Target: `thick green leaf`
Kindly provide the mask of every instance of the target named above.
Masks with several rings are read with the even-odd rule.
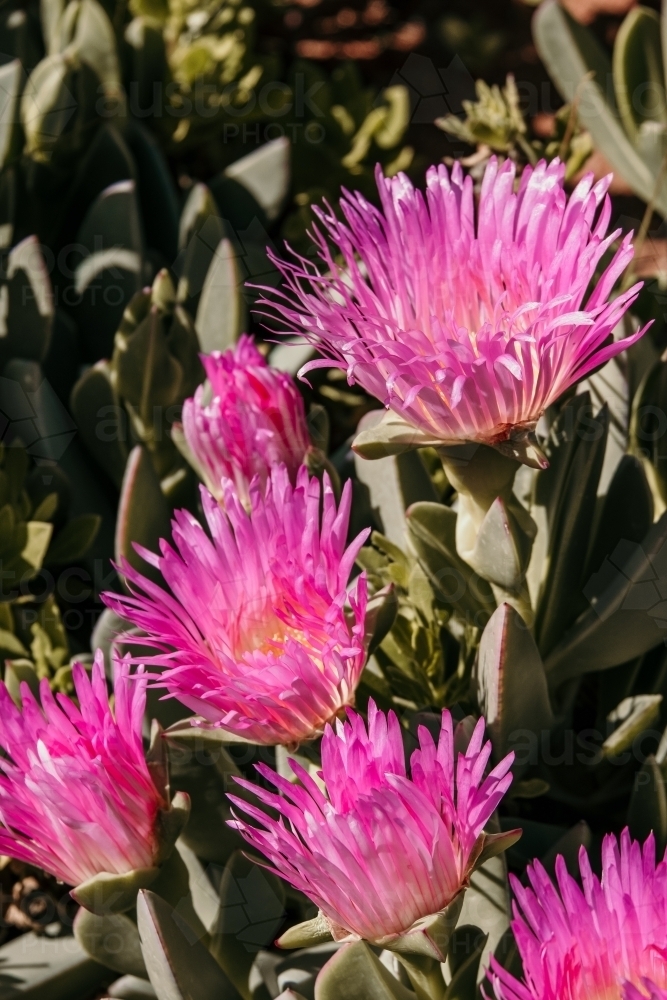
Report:
[[[478,627],[483,627],[495,608],[495,600],[489,584],[477,574],[458,556],[455,539],[456,525],[456,513],[442,504],[429,502],[414,503],[407,511],[407,522],[410,542],[430,580],[439,601],[451,605]]]
[[[667,362],[659,358],[645,373],[634,396],[630,424],[630,450],[642,462],[654,499],[657,513],[662,513],[667,505],[667,438],[665,422],[665,404],[667,400]]]
[[[296,376],[302,366],[316,357],[317,353],[313,347],[298,338],[283,338],[282,342],[276,345],[270,353],[270,364],[278,370]]]
[[[429,435],[405,421],[391,410],[386,410],[378,420],[378,411],[368,415],[360,425],[362,429],[357,434],[352,443],[353,451],[363,459],[374,460],[400,454],[420,447],[438,447],[443,444],[442,440]]]
[[[398,608],[398,602],[392,585],[376,593],[369,599],[365,621],[366,635],[370,637],[368,645],[368,654],[372,655],[390,631],[395,621]]]
[[[315,1000],[414,1000],[414,994],[393,977],[364,941],[344,945],[327,963],[318,975],[315,985]]]
[[[148,980],[139,977],[126,975],[117,980],[109,986],[107,992],[109,997],[115,1000],[155,1000],[156,996],[154,989]]]
[[[563,482],[549,537],[548,567],[539,598],[535,627],[536,641],[543,656],[549,653],[558,642],[564,630],[572,624],[577,615],[586,606],[583,594],[584,575],[596,504],[597,489],[603,462],[608,429],[608,410],[606,406],[597,414],[584,410],[581,417],[591,425],[586,433],[576,432],[577,438],[573,455]]]
[[[655,758],[651,755],[647,758],[642,767],[635,776],[634,786],[628,810],[627,822],[633,837],[643,842],[652,830],[655,836],[658,857],[662,857],[667,845],[667,795],[665,789],[665,778]]]
[[[157,878],[150,887],[151,894],[157,896],[173,908],[173,919],[189,942],[198,941],[208,946],[209,941],[207,931],[194,906],[193,899],[190,889],[190,871],[180,852],[179,845],[174,849],[174,841],[183,830],[183,811],[177,808],[164,814],[168,822],[172,815],[178,828],[170,832],[174,835],[167,839],[165,849],[169,851],[169,855],[161,866]],[[174,803],[178,806],[178,800],[185,798],[180,792],[174,798]]]
[[[193,908],[205,932],[209,935],[215,924],[219,909],[219,893],[212,877],[214,873],[217,881],[217,872],[211,871],[211,866],[205,865],[181,838],[176,843],[176,849],[187,869],[190,894]]]
[[[92,958],[103,965],[120,973],[146,977],[146,968],[142,954],[139,934],[136,923],[126,915],[121,913],[99,916],[82,907],[78,912],[74,921],[74,935],[79,943]]]
[[[616,728],[603,743],[602,750],[605,756],[612,758],[619,755],[632,746],[636,738],[656,723],[659,717],[662,698],[661,694],[637,695],[625,698],[607,717],[608,724],[616,724]]]
[[[135,409],[144,426],[150,427],[155,420],[155,408],[165,409],[182,399],[184,376],[183,366],[170,350],[165,318],[155,304],[129,337],[120,331],[116,335],[113,361],[116,375],[115,385],[121,397]]]
[[[13,356],[38,361],[43,360],[48,350],[53,322],[54,308],[51,284],[37,236],[30,236],[23,240],[10,251],[7,266],[7,284],[0,294],[0,366]]]
[[[246,310],[243,294],[243,279],[238,266],[237,257],[232,243],[226,237],[218,245],[206,275],[197,310],[195,324],[202,352],[209,353],[216,350],[223,351],[234,345],[246,325]]]
[[[179,228],[179,255],[175,267],[179,280],[177,293],[179,302],[185,305],[191,314],[195,315],[206,277],[219,245],[226,235],[223,220],[219,217],[217,205],[208,188],[203,184],[195,184],[191,191],[182,212]]]
[[[584,577],[586,581],[591,574],[599,569],[606,556],[610,556],[622,540],[638,543],[644,539],[653,522],[653,499],[642,464],[634,455],[624,455],[616,470],[603,503],[599,521]]]
[[[520,526],[508,507],[501,497],[497,497],[488,510],[479,529],[474,549],[469,558],[470,566],[487,581],[508,590],[516,590],[522,582],[530,553],[532,539],[523,533]]]
[[[67,198],[59,208],[60,222],[62,227],[61,238],[65,241],[78,242],[77,235],[87,213],[100,194],[114,184],[129,180],[137,181],[134,159],[124,138],[116,128],[109,124],[100,126],[92,138],[84,156],[76,166],[76,172]],[[71,267],[74,262],[73,256],[67,260]],[[99,354],[90,360],[96,361],[103,355]]]
[[[280,880],[239,851],[232,854],[225,868],[219,888],[220,901],[217,919],[212,930],[210,950],[244,1000],[252,1000],[252,991],[249,979],[250,971],[258,951],[272,942],[284,919],[285,911],[285,890]]]
[[[328,920],[319,910],[316,917],[293,926],[283,933],[276,943],[282,948],[286,949],[311,947],[332,940],[331,926]]]
[[[12,151],[17,123],[17,103],[22,81],[22,68],[20,60],[16,59],[0,67],[0,168],[4,167]]]
[[[488,959],[509,926],[510,914],[510,899],[506,860],[502,854],[488,860],[472,874],[469,888],[465,893],[462,911],[459,920],[459,925],[472,924],[478,927],[488,938],[482,951],[481,970],[485,969]]]
[[[556,858],[562,855],[569,873],[576,878],[579,874],[579,853],[582,846],[588,851],[592,844],[593,837],[590,828],[586,822],[582,820],[571,828],[560,837],[555,842],[540,859],[541,862],[551,876],[555,873]]]
[[[667,575],[667,512],[652,527],[640,546],[623,540],[586,584],[584,593],[591,606],[565,635],[544,661],[550,684],[556,685],[567,679],[589,671],[599,671],[634,659],[662,641],[667,623],[667,602],[663,598],[660,581]]]
[[[149,978],[160,1000],[240,1000],[239,995],[223,971],[199,940],[189,941],[174,918],[174,910],[161,898],[148,890],[143,890],[138,897],[137,916],[141,946]]]
[[[153,132],[131,117],[126,123],[123,134],[133,156],[146,245],[161,263],[170,264],[176,259],[178,248],[178,228],[180,212],[180,201],[172,174],[161,146]],[[156,117],[164,113],[167,69],[164,35],[160,27],[141,18],[136,18],[125,28],[125,38],[131,47],[133,68],[131,72],[130,110],[139,107],[146,113],[150,109]]]
[[[358,480],[368,488],[371,507],[379,519],[383,532],[389,540],[400,547],[405,545],[405,533],[406,529],[405,512],[411,504],[423,501],[436,502],[438,498],[430,477],[417,451],[407,451],[400,455],[394,455],[371,462],[355,454],[355,467]]]
[[[65,4],[64,0],[40,0],[40,17],[43,35],[47,54],[53,54],[57,49],[57,26],[62,14]]]
[[[84,356],[93,360],[111,356],[115,333],[120,323],[125,306],[143,284],[143,258],[144,252],[135,181],[130,179],[114,183],[99,194],[87,212],[77,236],[77,243],[88,252],[75,269],[75,287],[80,299],[72,311],[80,331]],[[106,307],[100,311],[100,302]]]
[[[164,734],[166,739],[171,742],[183,745],[197,751],[214,752],[221,746],[236,744],[254,745],[252,742],[239,735],[208,723],[202,716],[191,716],[187,718],[178,720],[166,730]]]
[[[463,903],[463,892],[459,892],[449,904],[442,910],[419,919],[407,930],[401,934],[388,936],[377,941],[378,946],[382,946],[400,956],[421,957],[440,963],[446,960],[451,937],[460,916]]]
[[[27,659],[28,653],[15,635],[3,629],[0,633],[0,649],[12,656],[22,657],[18,659],[5,659],[4,679],[8,692],[17,706],[21,707],[20,685],[26,682],[35,697],[39,698],[39,679],[36,672],[34,663],[29,659]]]
[[[226,793],[232,790],[243,798],[244,792],[234,781],[234,777],[241,777],[241,772],[220,743],[215,746],[196,744],[172,747],[170,751],[170,766],[171,788],[185,791],[191,799],[191,810],[189,820],[181,838],[197,856],[207,861],[224,865],[233,851],[241,847],[243,843],[239,835],[226,824],[232,817]]]
[[[612,359],[591,375],[577,387],[579,394],[588,393],[595,411],[600,411],[606,402],[609,409],[609,429],[603,466],[598,487],[598,496],[603,496],[607,494],[611,481],[623,457],[628,449],[628,432],[630,416],[630,399],[631,391],[625,354]],[[635,318],[626,314],[614,332],[615,336],[627,337],[635,333],[638,328]]]
[[[127,417],[112,383],[109,361],[100,361],[84,373],[73,388],[70,405],[85,445],[117,487],[121,487],[129,452],[127,441],[129,431]]]
[[[134,907],[139,889],[148,887],[154,882],[159,872],[157,867],[149,867],[131,871],[121,875],[102,872],[80,884],[70,891],[74,899],[92,913],[103,916],[126,911]]]
[[[46,564],[56,566],[65,565],[83,557],[93,543],[100,527],[101,519],[97,514],[84,514],[72,519],[64,526],[48,549],[46,557]]]
[[[357,478],[368,488],[371,506],[380,521],[384,535],[400,547],[405,545],[406,520],[405,511],[412,504],[424,501],[437,502],[437,493],[419,453],[413,450],[370,461],[355,453],[355,467]],[[359,424],[362,433],[377,420],[379,411],[374,411],[362,418]]]
[[[452,977],[445,994],[445,1000],[476,1000],[477,995],[477,981],[481,957],[487,942],[487,936],[478,927],[471,925],[459,925],[454,932],[450,944],[448,956],[449,965]]]
[[[25,544],[20,552],[23,560],[36,570],[41,567],[50,542],[54,526],[46,522],[30,521],[25,524],[26,537]]]
[[[54,34],[54,46],[61,52],[67,54],[74,50],[81,61],[87,63],[100,79],[107,96],[118,98],[121,90],[120,71],[118,61],[116,40],[113,26],[103,7],[95,0],[73,0],[64,10]]]
[[[225,176],[241,183],[256,199],[265,212],[270,221],[278,216],[289,191],[290,175],[291,144],[287,138],[281,137],[262,145],[258,149],[236,161],[226,168]]]
[[[524,739],[527,731],[538,735],[552,728],[554,719],[549,699],[544,666],[531,632],[515,609],[504,603],[495,611],[484,630],[480,642],[475,674],[478,704],[486,720],[494,750],[494,759],[498,761],[511,751],[515,743]],[[519,760],[515,766],[515,774],[523,771],[529,762]]]
[[[613,75],[616,98],[622,122],[628,135],[634,143],[638,141],[640,128],[644,122],[649,121],[667,124],[667,108],[665,104],[663,57],[660,34],[660,19],[655,10],[639,5],[628,12],[616,36],[613,55]]]
[[[268,231],[269,223],[266,213],[249,189],[238,181],[228,176],[224,172],[209,180],[208,185],[219,209],[220,214],[230,234],[238,234],[245,230],[254,223],[260,225],[264,231]]]
[[[70,89],[73,83],[72,71],[68,62],[62,54],[54,53],[41,61],[31,73],[27,81],[22,95],[20,108],[21,120],[26,140],[25,153],[38,159],[48,159],[56,142],[63,132],[67,123],[75,113],[76,101]]]
[[[612,69],[604,50],[593,33],[575,21],[556,0],[543,0],[535,14],[533,22],[533,32],[538,51],[564,99],[571,102],[578,97],[578,118],[590,133],[595,145],[631,186],[638,196],[648,203],[654,196],[656,177],[626,133],[617,116],[617,110],[609,101],[609,85]],[[663,183],[655,205],[662,215],[667,215],[667,184]],[[585,79],[589,72],[593,73],[593,79]]]
[[[138,543],[153,552],[159,551],[159,539],[169,537],[171,529],[169,508],[163,494],[149,454],[146,449],[138,445],[130,453],[123,481],[116,528],[115,548],[116,560],[126,559],[133,566],[153,579],[161,580],[161,576],[156,568],[147,564],[134,549],[133,543]]]

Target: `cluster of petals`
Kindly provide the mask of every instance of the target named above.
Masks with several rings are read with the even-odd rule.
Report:
[[[311,445],[308,433],[303,399],[290,376],[269,366],[249,336],[243,334],[233,349],[201,356],[207,379],[183,405],[182,433],[190,460],[209,489],[218,499],[222,498],[222,479],[232,479],[239,496],[247,502],[251,480],[258,474],[263,485],[273,464],[285,464],[293,481]]]
[[[132,591],[129,596],[106,593],[105,602],[144,631],[139,643],[153,646],[158,652],[140,661],[163,669],[156,683],[210,723],[261,744],[294,744],[321,734],[326,723],[352,702],[366,658],[365,624],[367,597],[366,575],[361,574],[348,592],[347,584],[356,556],[368,534],[365,530],[346,548],[352,485],[347,483],[338,506],[327,474],[321,483],[301,467],[294,487],[285,466],[273,466],[264,489],[256,478],[250,485],[250,510],[245,509],[229,480],[223,482],[223,505],[202,486],[202,502],[209,532],[187,511],[178,511],[173,522],[173,545],[162,539],[159,556],[138,548],[144,558],[159,569],[171,592],[160,587],[124,563],[121,568]]]
[[[324,791],[296,761],[290,763],[300,785],[282,778],[263,765],[256,766],[263,779],[277,788],[279,795],[239,779],[239,783],[256,795],[264,810],[230,794],[235,807],[234,827],[267,858],[273,870],[315,902],[328,920],[336,939],[352,936],[375,941],[407,931],[417,919],[444,909],[468,883],[470,872],[479,853],[482,830],[511,782],[512,753],[486,775],[491,749],[489,741],[483,744],[484,720],[480,719],[465,752],[455,760],[453,723],[449,712],[444,710],[437,746],[427,728],[419,727],[419,748],[412,753],[408,777],[400,725],[393,711],[385,715],[370,700],[367,729],[361,716],[348,710],[348,719],[327,727],[321,743]],[[254,827],[241,813],[260,825]]]
[[[157,852],[156,823],[158,812],[168,807],[153,782],[143,751],[142,726],[146,696],[146,678],[141,672],[131,676],[128,660],[114,662],[114,702],[111,710],[101,652],[97,653],[90,677],[81,663],[73,666],[73,678],[78,705],[64,694],[53,695],[47,680],[40,682],[40,705],[24,682],[21,686],[22,709],[17,708],[4,684],[0,682],[0,746],[4,754],[0,764],[0,852],[41,868],[70,885],[77,885],[102,872],[120,874],[154,865]]]
[[[642,846],[631,838],[626,828],[618,842],[612,834],[604,837],[601,879],[594,875],[585,849],[581,849],[579,859],[582,887],[567,871],[563,857],[557,858],[555,886],[538,860],[528,867],[529,887],[512,878],[515,897],[513,931],[523,963],[524,979],[520,982],[493,960],[489,976],[499,1000],[667,1000],[667,862],[656,863],[653,833]]]
[[[641,282],[610,300],[611,289],[634,255],[628,234],[588,295],[588,289],[621,230],[606,235],[612,208],[607,193],[611,176],[594,184],[592,173],[583,178],[568,198],[564,190],[564,165],[557,160],[525,168],[516,191],[514,162],[488,163],[476,211],[471,180],[456,162],[450,174],[444,164],[427,170],[425,195],[402,174],[390,179],[376,171],[382,210],[376,208],[357,192],[342,194],[339,219],[331,208],[315,209],[320,223],[311,233],[324,267],[294,253],[289,260],[275,260],[285,279],[284,291],[272,292],[262,303],[285,332],[302,335],[325,355],[301,369],[333,365],[347,371],[348,382],[357,383],[430,438],[450,443],[466,440],[494,443],[507,439],[516,428],[531,430],[545,409],[567,389],[639,338],[645,330],[615,341],[612,333],[640,291]]]

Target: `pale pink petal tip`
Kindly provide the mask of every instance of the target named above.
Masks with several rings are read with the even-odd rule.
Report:
[[[400,723],[392,711],[385,715],[370,700],[367,726],[359,715],[349,710],[346,719],[326,728],[322,741],[322,772],[325,791],[297,764],[291,764],[301,783],[294,785],[260,764],[261,776],[277,788],[279,796],[246,782],[239,783],[280,814],[278,820],[234,795],[235,828],[268,859],[274,870],[316,903],[337,931],[373,941],[407,931],[417,919],[442,910],[465,888],[482,843],[483,830],[508,783],[484,772],[491,745],[473,747],[455,762],[452,719],[446,710],[437,746],[427,729],[419,728],[419,748],[412,753],[408,775]],[[252,826],[241,814],[245,814],[260,825]]]
[[[632,840],[626,828],[618,841],[610,834],[603,841],[601,879],[593,873],[585,849],[580,852],[581,886],[568,872],[562,857],[557,858],[555,885],[538,861],[528,868],[529,887],[513,882],[516,899],[512,927],[523,965],[523,980],[518,980],[492,958],[488,976],[498,1000],[667,1000],[667,862],[655,863],[655,838],[651,834],[643,846]]]
[[[362,573],[348,591],[348,580],[366,530],[346,547],[352,485],[347,483],[338,506],[328,477],[311,479],[302,465],[293,484],[287,466],[275,465],[268,473],[264,487],[257,476],[250,484],[247,510],[230,480],[223,481],[221,505],[202,487],[202,502],[209,532],[186,510],[175,513],[171,545],[164,540],[155,561],[170,590],[161,588],[124,563],[121,568],[132,590],[131,596],[107,593],[103,599],[122,616],[142,629],[141,646],[154,646],[156,654],[136,659],[162,669],[156,683],[210,723],[260,744],[296,744],[321,734],[325,724],[353,701],[366,658],[366,577]]]
[[[410,423],[444,442],[470,440],[494,444],[510,437],[514,431],[534,428],[542,413],[572,385],[641,337],[647,327],[624,339],[613,340],[614,330],[641,290],[641,283],[611,299],[612,290],[634,254],[627,236],[596,281],[595,276],[619,231],[606,236],[611,211],[605,184],[592,185],[591,175],[583,179],[568,198],[564,189],[564,167],[558,160],[525,168],[515,192],[515,163],[490,159],[476,206],[471,178],[440,165],[427,171],[425,194],[415,188],[404,174],[388,180],[376,171],[382,209],[378,210],[358,193],[342,193],[339,216],[327,206],[316,211],[318,222],[312,233],[321,265],[294,254],[290,260],[273,259],[286,281],[282,290],[266,289],[261,305],[281,332],[307,338],[330,362]]]
[[[74,665],[73,676],[78,706],[64,694],[53,696],[47,680],[41,681],[39,704],[26,684],[21,685],[22,710],[15,705],[4,683],[0,683],[0,746],[6,755],[0,764],[0,852],[42,868],[69,885],[76,885],[102,872],[120,874],[154,865],[159,847],[156,834],[157,813],[168,806],[153,781],[144,757],[142,730],[147,680],[139,673],[131,676],[128,658],[114,663],[114,709],[110,707],[102,653],[98,650],[90,676],[81,664]]]

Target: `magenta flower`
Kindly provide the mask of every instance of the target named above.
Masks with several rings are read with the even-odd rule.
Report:
[[[443,910],[465,887],[486,840],[482,830],[511,782],[512,753],[484,778],[492,744],[483,744],[484,721],[480,718],[466,752],[455,760],[452,718],[444,710],[438,746],[424,727],[419,728],[420,748],[411,755],[411,777],[407,776],[401,729],[394,713],[384,714],[370,701],[367,730],[361,717],[349,710],[347,722],[336,721],[336,731],[327,725],[322,741],[322,778],[326,789],[323,793],[310,775],[294,760],[290,765],[302,784],[298,785],[280,777],[264,765],[256,765],[260,774],[278,789],[278,795],[239,779],[239,784],[253,792],[264,806],[279,813],[278,819],[230,794],[235,806],[261,825],[256,828],[240,817],[231,824],[270,861],[274,871],[317,903],[337,940],[351,936],[373,941],[404,933],[420,918]]]
[[[208,379],[184,404],[181,431],[189,459],[208,488],[220,500],[222,496],[221,479],[231,479],[244,502],[248,502],[251,479],[257,474],[264,486],[271,466],[280,463],[286,465],[293,483],[297,472],[311,446],[302,397],[289,375],[269,367],[249,336],[243,335],[234,348],[223,353],[217,352],[201,357]]]
[[[202,487],[202,500],[211,538],[188,511],[177,512],[173,524],[173,547],[163,539],[160,556],[138,550],[159,569],[172,591],[172,595],[123,563],[121,568],[132,589],[132,597],[106,593],[105,603],[145,631],[140,644],[153,646],[160,652],[141,661],[165,667],[158,684],[210,723],[261,744],[294,744],[320,734],[326,723],[352,702],[366,656],[365,622],[367,595],[365,574],[359,576],[351,592],[345,588],[357,554],[368,534],[365,530],[346,548],[352,486],[346,484],[338,510],[328,476],[324,475],[323,486],[302,467],[293,488],[285,466],[273,466],[264,491],[255,479],[250,488],[250,513],[245,510],[229,480],[223,481],[223,507]]]
[[[667,1000],[667,864],[664,860],[656,866],[654,837],[650,835],[643,846],[631,840],[627,829],[621,834],[620,851],[615,836],[605,836],[602,852],[602,878],[593,875],[585,848],[580,850],[579,860],[583,890],[568,873],[563,857],[557,858],[555,887],[538,860],[527,869],[531,887],[525,887],[514,877],[512,883],[515,896],[513,929],[524,970],[524,980],[520,982],[493,960],[488,974],[498,1000],[647,1000]]]
[[[22,711],[15,706],[4,683],[0,683],[0,745],[4,753],[0,766],[0,852],[42,868],[68,884],[76,886],[101,872],[120,874],[156,865],[159,846],[157,833],[159,814],[170,807],[154,783],[144,756],[142,726],[146,693],[146,678],[140,674],[131,677],[128,660],[117,660],[114,665],[114,708],[110,708],[102,654],[98,650],[90,678],[81,663],[73,666],[73,678],[79,706],[64,694],[53,695],[46,679],[40,685],[41,708],[25,683],[21,685]]]
[[[422,433],[422,439],[454,443],[466,440],[495,444],[526,430],[532,430],[544,410],[569,387],[637,340],[644,331],[614,342],[611,333],[639,293],[641,282],[608,302],[614,284],[634,255],[628,234],[586,299],[587,290],[603,257],[622,231],[605,236],[612,208],[606,194],[610,177],[594,185],[587,174],[568,199],[563,188],[564,166],[557,160],[525,168],[515,194],[515,164],[492,159],[487,166],[476,213],[472,179],[455,163],[450,176],[444,164],[427,170],[425,197],[402,173],[389,180],[376,169],[382,212],[357,193],[344,192],[340,202],[341,222],[331,209],[314,209],[321,223],[312,233],[325,273],[312,262],[295,254],[293,262],[275,260],[286,281],[286,291],[272,293],[263,303],[287,332],[302,335],[327,357],[305,365],[300,374],[316,367],[333,366],[346,370],[349,384],[358,383]]]

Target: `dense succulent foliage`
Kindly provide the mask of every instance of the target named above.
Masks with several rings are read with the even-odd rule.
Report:
[[[667,847],[667,470],[667,364],[665,324],[634,263],[654,210],[665,212],[665,89],[658,14],[635,5],[612,38],[548,0],[534,14],[535,43],[568,104],[540,131],[498,49],[510,45],[489,14],[464,16],[418,4],[252,0],[41,0],[0,12],[5,59],[0,68],[0,748],[0,900],[7,925],[38,930],[65,962],[29,990],[35,1000],[156,997],[160,1000],[591,1000],[666,1000],[664,851]],[[580,173],[601,151],[650,208],[634,238],[609,195],[610,179]],[[476,71],[494,64],[494,79],[453,95],[465,75],[454,56]],[[433,77],[420,54],[393,58],[419,45],[452,61]],[[653,96],[637,111],[636,88]]]

